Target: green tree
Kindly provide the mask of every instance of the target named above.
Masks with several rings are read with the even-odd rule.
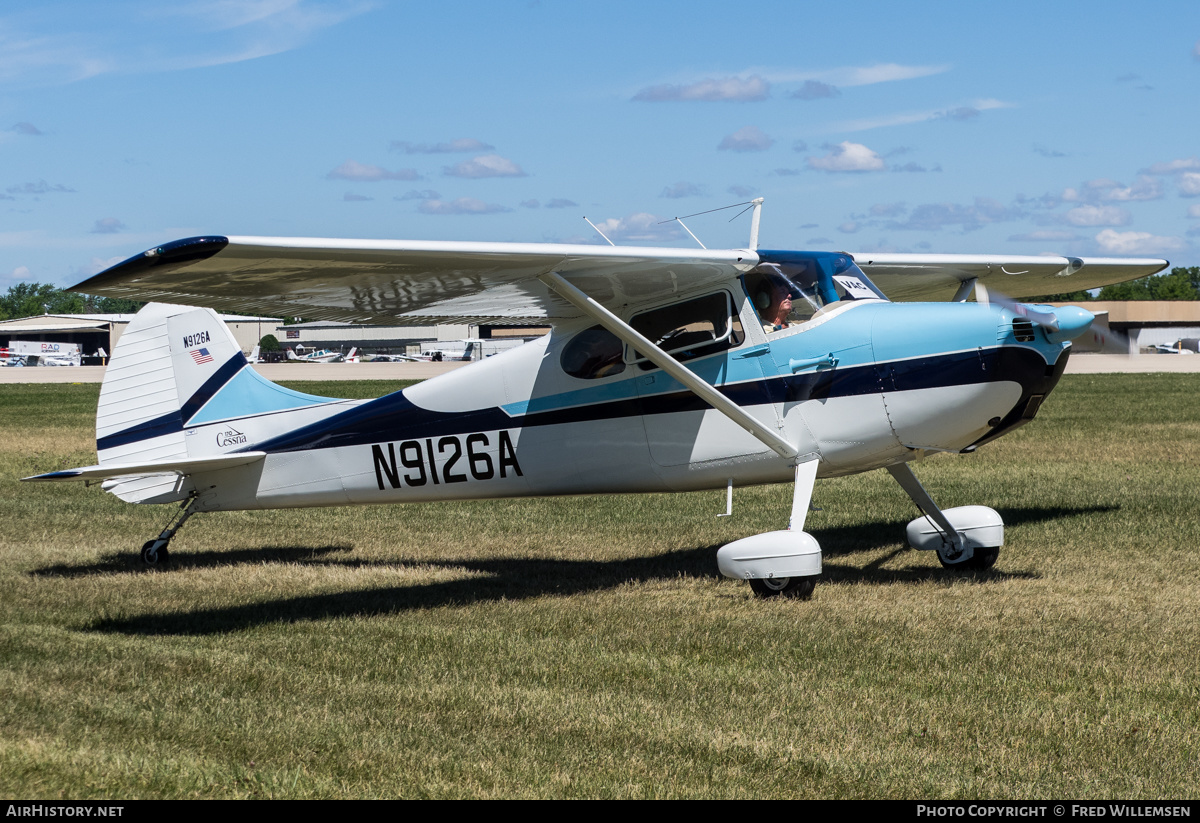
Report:
[[[121,298],[101,297],[90,295],[83,295],[87,309],[87,313],[112,314],[134,314],[147,304],[145,302]]]
[[[1108,286],[1101,289],[1096,299],[1101,300],[1200,300],[1200,267],[1174,267],[1169,274],[1160,274]]]
[[[1027,299],[1023,302],[1074,302],[1090,300],[1107,301],[1150,300],[1173,301],[1200,301],[1200,266],[1187,267],[1175,267],[1168,273],[1153,275],[1126,282],[1102,287],[1094,298],[1086,290]]]
[[[20,283],[9,287],[7,295],[0,297],[0,309],[10,318],[18,318],[46,314],[77,314],[87,311],[83,295],[67,292],[50,284],[30,283]]]
[[[262,353],[282,351],[282,347],[277,338],[272,334],[268,333],[262,337],[259,343],[260,352]]]

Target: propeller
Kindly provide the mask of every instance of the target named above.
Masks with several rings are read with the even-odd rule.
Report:
[[[1064,342],[1077,339],[1090,331],[1093,343],[1104,353],[1126,353],[1130,351],[1128,338],[1104,326],[1094,326],[1095,314],[1077,306],[1052,307],[1024,304],[998,292],[989,289],[980,282],[975,283],[976,302],[986,305],[993,303],[1042,327],[1051,342]]]

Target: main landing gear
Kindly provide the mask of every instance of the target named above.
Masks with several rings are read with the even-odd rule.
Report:
[[[814,455],[797,465],[791,517],[788,529],[750,536],[724,546],[716,553],[721,574],[730,578],[747,580],[754,594],[763,598],[781,596],[802,599],[810,598],[822,569],[821,549],[815,538],[803,530],[817,474],[818,460]]]
[[[942,510],[935,505],[907,463],[887,467],[889,472],[909,495],[923,515],[908,524],[906,532],[909,544],[915,550],[936,550],[939,561],[944,568],[962,571],[976,571],[991,568],[997,560],[1004,538],[1004,522],[996,510],[983,506],[965,506]]]
[[[141,558],[146,565],[152,567],[161,567],[169,561],[169,555],[168,546],[170,541],[190,516],[194,513],[195,496],[186,500],[157,538],[148,541],[141,547]]]

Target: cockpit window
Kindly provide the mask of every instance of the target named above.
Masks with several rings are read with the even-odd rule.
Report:
[[[680,362],[736,347],[744,341],[744,334],[730,294],[723,291],[635,315],[630,322],[631,326]],[[645,370],[656,368],[641,352],[633,351],[630,360]]]
[[[560,363],[566,374],[583,379],[597,379],[617,375],[625,370],[623,359],[623,342],[598,324],[579,333],[565,345],[560,358]]]
[[[775,252],[760,252],[760,265],[743,277],[743,282],[767,333],[779,331],[807,321],[829,306],[844,301],[864,299],[888,299],[870,281],[849,255],[832,253]]]

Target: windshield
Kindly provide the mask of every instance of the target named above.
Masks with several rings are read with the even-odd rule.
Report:
[[[760,264],[742,279],[767,333],[781,330],[806,321],[833,304],[862,299],[888,299],[874,286],[849,255],[841,253],[759,251]]]

